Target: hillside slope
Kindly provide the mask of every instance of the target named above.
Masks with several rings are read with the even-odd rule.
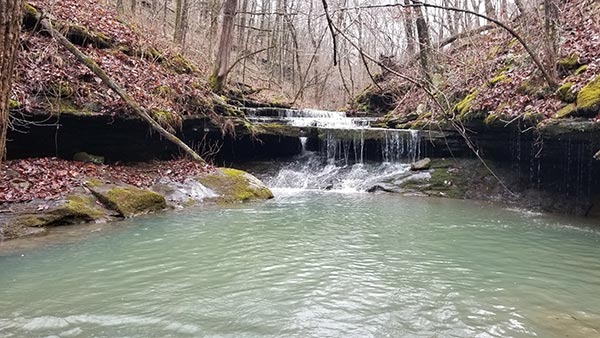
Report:
[[[494,123],[505,124],[519,118],[531,125],[562,119],[583,119],[594,122],[600,120],[600,2],[585,0],[571,0],[564,2],[561,12],[560,55],[555,66],[560,87],[556,90],[550,89],[521,44],[504,30],[497,28],[469,38],[460,40],[436,54],[433,84],[444,95],[436,94],[441,102],[448,100],[448,111],[442,113],[426,93],[409,82],[390,74],[380,77],[381,81],[368,88],[351,103],[351,109],[357,111],[366,109],[382,116],[381,125],[394,128],[407,128],[424,129],[452,118],[461,122],[484,121],[489,125]],[[510,23],[534,48],[543,60],[543,28],[521,18]],[[417,63],[394,67],[397,72],[415,78],[419,77]]]

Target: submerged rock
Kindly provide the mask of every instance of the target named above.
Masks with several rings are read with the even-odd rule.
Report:
[[[97,182],[88,182],[87,186],[98,199],[112,209],[116,211],[123,217],[132,217],[138,215],[162,210],[166,208],[167,204],[165,198],[161,195],[153,191],[142,189],[126,184],[105,184]]]
[[[227,168],[218,168],[215,172],[196,178],[202,185],[210,189],[219,195],[219,200],[225,202],[241,202],[253,200],[261,200],[273,198],[271,190],[258,179],[249,173],[239,170]]]

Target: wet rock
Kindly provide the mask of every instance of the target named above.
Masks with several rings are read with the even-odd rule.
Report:
[[[227,168],[218,168],[212,173],[196,178],[196,180],[219,195],[218,199],[223,202],[243,202],[253,200],[263,200],[273,198],[271,190],[258,179],[250,174],[246,172],[239,170]]]
[[[123,217],[132,217],[138,215],[162,210],[166,208],[167,204],[165,198],[161,195],[153,191],[142,189],[126,184],[107,184],[96,182],[88,182],[87,186],[100,201],[110,208],[116,211]]]
[[[380,192],[399,193],[404,192],[404,189],[401,188],[395,185],[386,183],[379,183],[375,185],[366,190],[370,193]]]
[[[98,204],[96,198],[88,193],[83,191],[74,193],[63,200],[53,201],[35,201],[25,204],[15,205],[10,208],[10,213],[0,217],[0,227],[3,231],[3,235],[5,239],[29,236],[35,236],[45,234],[44,228],[49,227],[103,221],[111,219],[113,215],[109,210]]]
[[[168,204],[173,207],[183,207],[193,205],[206,199],[218,197],[216,193],[203,185],[195,179],[189,178],[182,183],[176,182],[165,182],[154,185],[151,190],[165,197]]]
[[[431,165],[431,159],[429,158],[425,158],[423,159],[418,161],[412,164],[411,165],[411,170],[413,171],[417,171],[426,170],[430,169]]]

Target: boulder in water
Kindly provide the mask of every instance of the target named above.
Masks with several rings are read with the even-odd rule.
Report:
[[[411,165],[411,170],[416,171],[426,170],[430,169],[431,165],[431,159],[429,158],[425,158],[416,162]]]
[[[240,170],[225,168],[217,168],[214,172],[197,178],[198,182],[207,188],[213,191],[219,195],[219,200],[223,202],[243,202],[253,200],[270,199],[274,197],[270,189],[265,184],[255,177],[248,173]]]
[[[106,184],[99,182],[88,182],[87,186],[92,192],[101,202],[117,212],[124,217],[132,217],[138,215],[162,210],[167,207],[166,201],[164,197],[152,191],[135,187],[131,185],[122,183],[118,184]]]

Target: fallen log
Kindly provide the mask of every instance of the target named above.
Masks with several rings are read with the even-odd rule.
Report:
[[[107,75],[93,59],[82,52],[61,33],[54,28],[50,20],[38,11],[36,18],[43,29],[47,31],[50,35],[70,52],[82,63],[101,79],[103,83],[119,95],[124,102],[134,110],[136,114],[144,120],[149,123],[150,127],[156,131],[161,135],[178,146],[195,161],[206,165],[206,161],[192,149],[176,136],[165,129],[156,121],[136,102],[129,95],[129,94]]]

